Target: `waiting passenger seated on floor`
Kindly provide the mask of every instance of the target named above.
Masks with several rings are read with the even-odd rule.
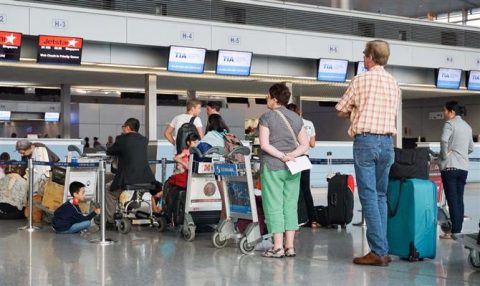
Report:
[[[27,202],[27,193],[28,185],[26,180],[19,175],[20,169],[16,166],[1,165],[1,162],[9,161],[10,157],[8,153],[5,152],[0,155],[0,219],[25,219],[23,211]]]

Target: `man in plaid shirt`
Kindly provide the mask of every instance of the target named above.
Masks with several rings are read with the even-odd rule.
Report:
[[[368,71],[353,78],[347,90],[336,107],[338,116],[344,118],[350,118],[351,124],[347,134],[354,138],[353,151],[354,163],[359,196],[365,216],[367,227],[367,238],[371,251],[367,255],[354,258],[353,263],[365,265],[387,266],[392,261],[388,255],[387,226],[387,210],[386,195],[388,184],[388,177],[390,168],[394,161],[394,155],[392,137],[397,132],[396,127],[397,108],[401,97],[401,92],[397,81],[382,67],[387,63],[390,53],[388,42],[377,40],[367,42],[364,52],[364,63]]]

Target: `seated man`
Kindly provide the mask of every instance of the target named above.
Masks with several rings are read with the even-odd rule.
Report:
[[[116,137],[114,144],[107,149],[107,155],[117,156],[118,160],[118,170],[117,170],[109,191],[106,192],[106,206],[107,228],[111,229],[115,229],[114,220],[114,215],[116,208],[116,204],[123,188],[127,185],[151,183],[155,184],[155,178],[149,166],[147,155],[148,139],[140,134],[138,132],[140,125],[139,121],[134,118],[128,118],[122,126],[122,134]]]
[[[76,233],[86,230],[90,227],[91,221],[95,215],[100,214],[100,209],[96,208],[89,215],[85,215],[80,211],[79,203],[85,202],[85,185],[80,182],[75,181],[70,184],[69,189],[72,199],[68,201],[63,204],[54,212],[54,216],[52,220],[52,226],[55,232],[67,234]]]

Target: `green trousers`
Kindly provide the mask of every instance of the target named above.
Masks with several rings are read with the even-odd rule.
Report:
[[[288,230],[298,230],[298,220],[297,207],[299,195],[300,183],[300,174],[292,175],[289,170],[270,171],[266,165],[264,165],[261,175],[262,191],[262,201],[267,227],[269,233],[282,233]]]

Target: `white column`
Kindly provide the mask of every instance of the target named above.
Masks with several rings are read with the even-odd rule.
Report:
[[[157,80],[157,75],[151,74],[147,74],[145,77],[145,127],[146,131],[145,134],[149,139],[150,141],[157,140]]]
[[[71,136],[71,123],[70,119],[71,113],[71,86],[68,84],[62,84],[61,86],[60,103],[60,109],[61,107],[60,114],[61,114],[60,118],[61,130],[60,130],[63,138],[70,138]]]

